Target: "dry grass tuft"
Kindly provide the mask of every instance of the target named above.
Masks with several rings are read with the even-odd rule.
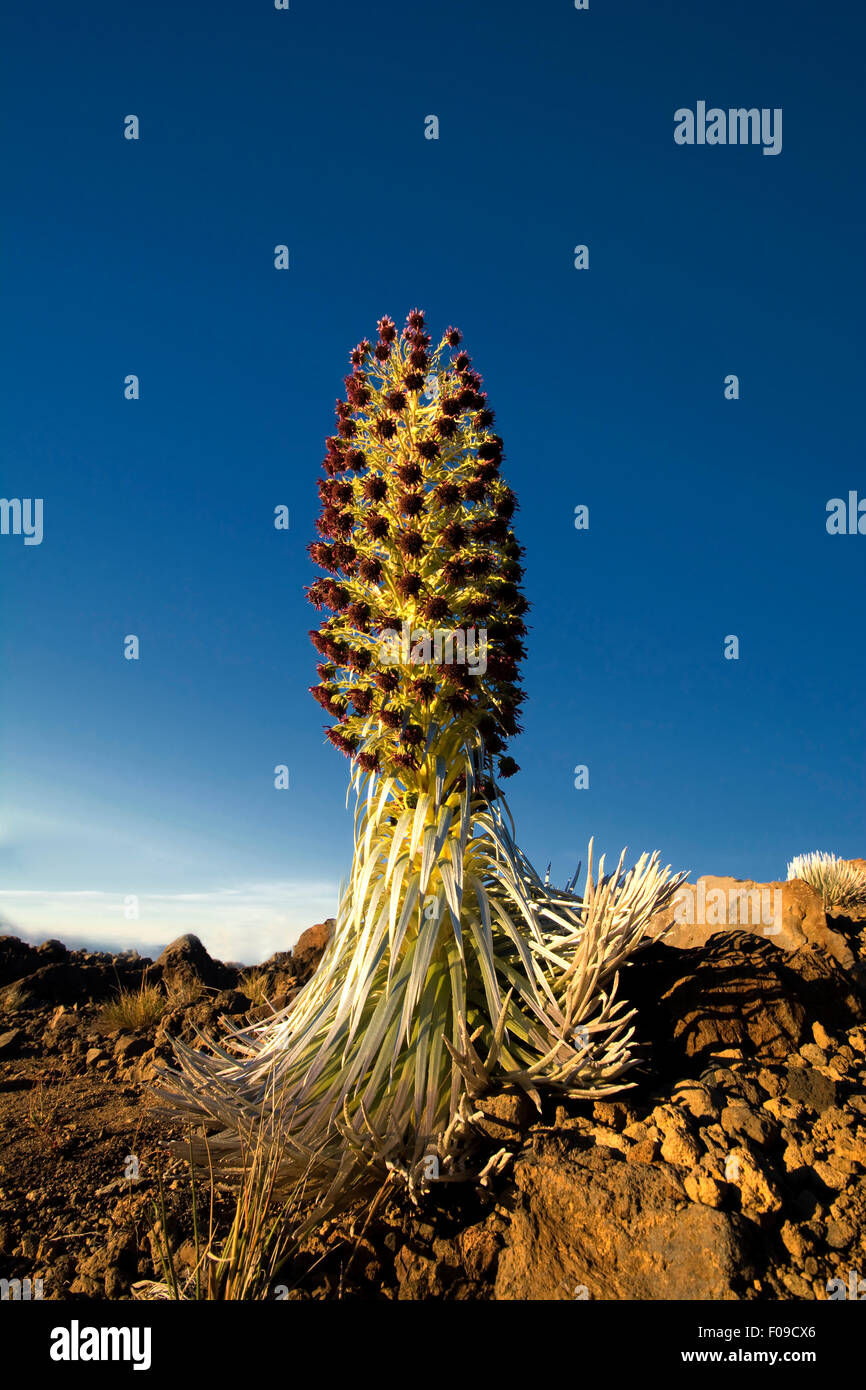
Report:
[[[250,1000],[253,1005],[260,1005],[268,1002],[269,992],[268,979],[266,973],[259,969],[252,969],[243,973],[240,977],[238,987]]]
[[[202,1301],[263,1300],[285,1295],[274,1282],[292,1247],[304,1188],[301,1181],[286,1198],[276,1194],[281,1158],[276,1112],[272,1111],[270,1124],[262,1124],[253,1143],[243,1145],[236,1203],[228,1233],[220,1237],[214,1217],[215,1176],[209,1145],[203,1140],[209,1179],[208,1221],[205,1233],[200,1218],[197,1168],[200,1157],[190,1139],[189,1168],[192,1205],[194,1257],[192,1270],[184,1269],[166,1233],[171,1224],[167,1219],[163,1180],[159,1174],[159,1203],[155,1204],[153,1234],[163,1272],[163,1281],[141,1281],[132,1286],[133,1296],[139,1300]]]
[[[136,1030],[146,1028],[157,1022],[165,1011],[168,1002],[165,995],[157,986],[143,983],[138,991],[120,990],[114,999],[105,1004],[100,1014],[100,1024],[110,1030],[120,1028]]]

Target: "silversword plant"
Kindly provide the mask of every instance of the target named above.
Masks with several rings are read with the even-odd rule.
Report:
[[[433,346],[421,312],[412,312],[401,334],[389,317],[379,321],[377,341],[357,345],[318,486],[323,508],[311,557],[324,572],[308,593],[325,617],[311,637],[322,659],[313,693],[330,718],[326,737],[351,760],[350,788],[356,795],[354,864],[340,900],[334,933],[315,976],[283,1012],[235,1032],[209,1052],[178,1046],[180,1069],[163,1086],[189,1110],[222,1126],[211,1145],[236,1146],[280,1100],[284,1165],[289,1173],[312,1173],[330,1201],[365,1174],[392,1167],[415,1181],[432,1171],[447,1179],[454,1169],[478,1097],[497,1088],[519,1088],[538,1104],[543,1089],[578,1098],[616,1092],[631,1062],[632,1015],[616,997],[618,970],[638,945],[651,916],[668,906],[681,880],[646,854],[630,871],[594,869],[591,842],[584,895],[546,885],[518,847],[499,781],[519,770],[505,748],[519,726],[527,603],[520,589],[522,551],[511,524],[517,500],[500,473],[504,450],[481,381],[453,327]],[[442,661],[433,629],[464,633],[485,630],[486,662]],[[409,643],[381,639],[410,632]]]
[[[831,853],[814,852],[795,857],[788,865],[787,880],[800,879],[808,883],[821,893],[825,908],[854,908],[866,905],[866,872],[857,866]]]

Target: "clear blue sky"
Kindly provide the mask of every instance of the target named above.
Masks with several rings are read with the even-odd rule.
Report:
[[[3,815],[0,913],[23,933],[151,947],[190,927],[223,956],[255,960],[331,911],[352,850],[345,761],[324,743],[306,598],[319,466],[350,349],[382,316],[424,307],[433,331],[459,324],[498,414],[532,605],[524,731],[512,749],[523,771],[507,785],[523,848],[564,881],[592,836],[610,853],[656,849],[676,868],[768,879],[783,877],[789,856],[814,848],[864,855],[864,536],[828,536],[826,501],[866,487],[863,453],[863,10],[848,3],[593,0],[585,13],[568,1],[293,1],[287,13],[264,1],[132,5],[48,2],[7,13],[2,25],[2,496],[44,498],[43,544],[1,535],[0,693]],[[674,110],[707,105],[783,108],[783,151],[674,144]],[[140,636],[141,660],[123,660],[125,634]],[[274,506],[290,507],[290,531],[272,529]],[[573,269],[575,244],[590,246],[590,270]],[[140,376],[141,400],[123,399],[126,374]],[[290,766],[290,791],[272,787],[277,763]],[[276,244],[290,246],[291,270],[274,270]],[[723,659],[725,635],[740,636],[740,660]],[[576,504],[590,506],[590,530],[573,529]],[[740,400],[723,399],[726,374],[739,375]],[[589,790],[573,789],[574,765],[589,766]],[[123,139],[126,115],[140,117],[140,140]],[[139,896],[139,920],[123,920],[125,896]],[[439,141],[423,138],[428,114],[440,117]]]

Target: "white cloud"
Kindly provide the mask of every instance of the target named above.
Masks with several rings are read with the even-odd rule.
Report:
[[[197,892],[143,894],[134,899],[102,890],[0,890],[0,932],[11,932],[34,942],[55,936],[68,945],[115,951],[132,948],[152,957],[177,936],[194,932],[214,958],[256,964],[278,950],[288,950],[306,928],[335,914],[338,895],[337,885],[318,881],[274,882],[232,884]]]

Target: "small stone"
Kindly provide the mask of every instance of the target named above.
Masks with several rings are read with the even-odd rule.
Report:
[[[826,1242],[832,1249],[843,1249],[852,1243],[855,1235],[854,1229],[846,1220],[831,1218],[826,1222]]]
[[[117,1266],[110,1266],[106,1271],[104,1279],[104,1290],[106,1299],[113,1300],[122,1297],[128,1289],[129,1281],[122,1271]]]
[[[689,1131],[689,1122],[683,1110],[672,1104],[661,1104],[656,1106],[652,1112],[652,1118],[662,1135],[675,1134],[687,1135]]]
[[[816,1160],[813,1166],[815,1173],[826,1186],[834,1190],[840,1191],[846,1187],[848,1180],[853,1174],[853,1165],[846,1160],[834,1156],[834,1161],[832,1165],[824,1160]]]
[[[765,1100],[762,1108],[779,1121],[787,1121],[795,1124],[801,1120],[804,1113],[802,1105],[786,1096],[782,1095]]]
[[[798,1300],[813,1300],[813,1291],[810,1285],[799,1275],[791,1271],[782,1271],[780,1277],[783,1284]]]
[[[714,1103],[708,1087],[698,1082],[686,1081],[678,1083],[674,1095],[677,1103],[683,1105],[692,1117],[696,1119],[718,1119],[718,1109]]]
[[[463,1266],[470,1279],[482,1280],[490,1276],[495,1270],[499,1255],[500,1245],[494,1234],[482,1223],[463,1230],[458,1242]]]
[[[597,1122],[615,1130],[619,1133],[623,1131],[629,1119],[629,1113],[626,1105],[621,1102],[598,1101],[594,1104],[593,1115]]]
[[[813,1134],[817,1136],[819,1132],[829,1134],[840,1129],[852,1128],[855,1123],[855,1117],[845,1108],[838,1106],[833,1106],[824,1111],[813,1127]]]
[[[24,1039],[24,1032],[19,1028],[13,1028],[0,1034],[0,1056],[11,1058],[17,1056],[20,1051],[20,1046]]]
[[[593,1133],[596,1145],[604,1148],[613,1149],[625,1153],[629,1147],[628,1141],[622,1135],[608,1129],[596,1126]]]
[[[764,1144],[777,1133],[775,1127],[770,1119],[758,1112],[752,1111],[748,1106],[735,1103],[724,1107],[722,1111],[721,1120],[722,1128],[726,1134],[736,1137],[745,1137],[760,1145]]]
[[[639,1142],[646,1138],[648,1134],[647,1126],[642,1121],[635,1121],[624,1128],[622,1132],[624,1137],[630,1139],[634,1142]]]
[[[789,1098],[808,1108],[820,1113],[836,1104],[837,1095],[835,1082],[810,1066],[803,1064],[799,1069],[793,1065],[788,1067],[786,1093]]]
[[[856,1134],[851,1134],[847,1133],[836,1134],[833,1139],[833,1162],[838,1158],[850,1163],[855,1164],[866,1168],[866,1139],[861,1132]]]
[[[537,1113],[526,1095],[521,1092],[504,1092],[480,1099],[476,1104],[476,1109],[481,1112],[481,1117],[473,1122],[476,1128],[493,1140],[501,1142],[520,1139],[523,1132],[532,1122]]]
[[[821,1022],[814,1022],[811,1028],[813,1039],[818,1048],[825,1050],[836,1048],[837,1044],[836,1040],[829,1035]]]
[[[213,1006],[222,1013],[231,1015],[245,1012],[249,1006],[249,1000],[242,992],[236,989],[227,989],[217,993],[213,999]]]
[[[784,1084],[782,1077],[778,1073],[767,1068],[764,1068],[759,1071],[757,1078],[757,1083],[763,1092],[772,1098],[779,1097],[782,1093]]]
[[[787,1221],[781,1226],[780,1236],[785,1247],[798,1262],[802,1262],[806,1255],[810,1245],[804,1237],[801,1228]]]
[[[723,1204],[724,1190],[722,1184],[710,1175],[699,1169],[687,1174],[684,1180],[685,1189],[691,1200],[713,1208],[718,1208]]]
[[[651,1165],[655,1163],[659,1156],[659,1146],[656,1140],[647,1138],[637,1143],[630,1148],[626,1156],[626,1161],[631,1164],[644,1164]]]
[[[115,1060],[125,1063],[141,1055],[149,1049],[150,1044],[146,1038],[137,1036],[133,1034],[122,1034],[115,1043],[114,1054]]]
[[[674,1132],[670,1132],[665,1136],[661,1148],[661,1155],[665,1162],[678,1166],[691,1168],[700,1161],[701,1149],[697,1142],[688,1135]]]
[[[720,1124],[715,1123],[708,1126],[702,1130],[702,1140],[709,1147],[722,1152],[727,1152],[729,1145],[729,1140]]]
[[[804,1168],[811,1167],[815,1157],[814,1145],[791,1142],[785,1148],[782,1155],[782,1159],[786,1172],[793,1172]]]
[[[731,1179],[740,1189],[743,1209],[757,1215],[762,1215],[779,1211],[782,1206],[782,1199],[772,1179],[760,1169],[752,1155],[747,1151],[741,1148],[732,1151],[730,1157],[736,1159],[736,1163],[730,1165]]]
[[[832,1076],[840,1078],[845,1078],[855,1069],[850,1061],[840,1054],[831,1055],[828,1064],[828,1070]]]
[[[91,1299],[101,1299],[104,1295],[104,1281],[99,1281],[91,1276],[79,1274],[69,1286],[69,1293],[74,1294],[82,1294]]]

